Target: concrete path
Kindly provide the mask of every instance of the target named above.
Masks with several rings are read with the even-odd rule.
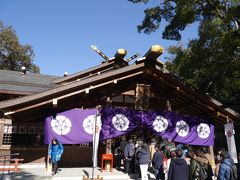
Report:
[[[60,168],[59,172],[56,175],[52,176],[51,174],[47,174],[45,168],[41,167],[37,168],[25,168],[20,171],[22,172],[16,173],[12,172],[8,173],[3,173],[0,175],[0,179],[3,180],[22,180],[20,179],[27,180],[47,180],[51,179],[56,180],[82,180],[83,176],[87,176],[91,178],[92,178],[92,168],[87,167],[85,168]],[[99,168],[95,168],[94,178],[98,176],[103,177],[103,180],[136,180],[138,179],[136,174],[131,174],[130,176],[126,174],[121,171],[117,171],[116,169],[113,169],[113,173],[105,171],[101,172]],[[149,173],[150,177],[154,177],[150,174]],[[151,178],[149,179],[153,179],[155,178]]]

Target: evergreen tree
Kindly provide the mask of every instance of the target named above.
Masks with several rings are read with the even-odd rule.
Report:
[[[0,69],[12,70],[21,71],[21,67],[23,66],[27,69],[25,70],[32,72],[39,73],[39,67],[33,64],[34,53],[31,46],[29,45],[21,45],[16,34],[15,30],[10,26],[4,26],[3,22],[0,21]]]
[[[138,25],[138,31],[150,34],[158,29],[163,19],[168,23],[163,32],[162,36],[164,39],[175,40],[181,40],[181,32],[189,25],[195,22],[199,22],[198,33],[198,38],[189,41],[187,48],[183,48],[183,46],[173,46],[168,49],[169,53],[172,54],[170,61],[166,63],[169,70],[186,81],[190,85],[203,93],[207,93],[216,98],[224,100],[233,100],[240,99],[240,14],[240,0],[166,0],[162,1],[159,1],[159,5],[145,10],[145,17],[142,24]],[[134,3],[147,3],[151,0],[128,0]]]

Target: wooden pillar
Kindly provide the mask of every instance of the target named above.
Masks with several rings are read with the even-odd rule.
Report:
[[[4,127],[4,120],[1,119],[0,122],[0,146],[1,146],[3,141]]]
[[[214,153],[214,151],[213,146],[209,146],[209,150],[211,157],[211,162],[210,163],[213,169],[215,170],[215,161],[214,156],[215,158]]]

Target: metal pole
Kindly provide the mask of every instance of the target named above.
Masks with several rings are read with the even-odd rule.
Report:
[[[93,137],[94,135],[93,139],[94,143],[93,141],[93,156],[92,160],[93,160],[92,175],[92,180],[94,179],[94,166],[95,156],[94,155],[96,147],[95,148],[96,144],[95,146],[96,132],[97,119],[98,113],[98,109],[97,107],[97,112],[95,118],[94,134]]]

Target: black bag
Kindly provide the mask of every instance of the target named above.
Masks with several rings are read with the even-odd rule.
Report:
[[[204,180],[212,177],[213,175],[213,173],[212,168],[210,164],[201,164],[201,174],[200,172],[201,176],[201,179]]]
[[[208,177],[212,177],[214,175],[213,172],[212,168],[210,164],[208,164],[207,166],[206,164],[207,171],[206,169],[208,176]]]
[[[200,179],[203,180],[207,179],[208,177],[208,173],[207,175],[206,169],[203,164],[202,166],[201,164],[200,173]]]

